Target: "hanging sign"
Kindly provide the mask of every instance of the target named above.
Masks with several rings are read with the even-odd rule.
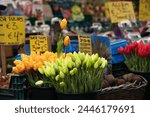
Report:
[[[88,53],[90,56],[92,53],[91,39],[90,36],[78,36],[79,48],[80,53],[81,52]]]
[[[30,51],[39,52],[43,52],[48,51],[48,47],[47,36],[39,35],[34,35],[36,36],[32,36],[28,37],[30,38]]]
[[[139,10],[140,8],[139,13],[139,17],[140,21],[146,21],[150,20],[150,0],[140,0],[140,6]]]
[[[109,2],[109,12],[111,20],[112,23],[116,23],[127,20],[136,21],[135,15],[133,7],[132,2],[125,2],[121,1],[123,2]]]
[[[16,45],[24,43],[25,37],[25,20],[23,16],[0,16],[0,44],[3,45]]]

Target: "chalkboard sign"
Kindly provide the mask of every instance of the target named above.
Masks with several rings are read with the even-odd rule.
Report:
[[[111,20],[112,23],[116,23],[127,20],[136,21],[135,15],[133,7],[132,2],[125,2],[121,1],[123,2],[109,2],[108,6],[106,7],[108,8],[109,5],[109,12]]]
[[[30,38],[30,53],[31,51],[38,52],[43,52],[48,51],[48,47],[47,36],[39,35],[34,35],[36,36],[32,36],[28,37]]]
[[[25,20],[23,16],[0,16],[0,44],[3,45],[16,45],[24,43],[25,37]]]
[[[150,20],[150,0],[140,0],[140,5],[139,18],[141,21],[146,21]]]

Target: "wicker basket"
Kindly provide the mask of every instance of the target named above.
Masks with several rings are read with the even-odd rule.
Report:
[[[132,83],[128,83],[118,86],[110,87],[103,89],[101,90],[103,91],[99,92],[98,99],[101,100],[140,100],[144,99],[144,96],[147,84],[148,84],[146,80],[141,76],[140,76],[143,80],[138,86],[136,82]]]

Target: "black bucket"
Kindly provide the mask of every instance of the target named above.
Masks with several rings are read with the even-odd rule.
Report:
[[[31,87],[29,90],[29,100],[55,100],[56,98],[56,93],[54,88],[52,87],[39,87],[41,88],[37,87]]]
[[[85,93],[77,93],[73,94],[69,93],[57,93],[57,99],[60,100],[97,100],[98,90],[97,92]]]

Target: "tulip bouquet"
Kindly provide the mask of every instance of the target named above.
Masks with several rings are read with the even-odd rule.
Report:
[[[118,49],[119,53],[123,54],[125,58],[125,62],[127,66],[130,70],[137,71],[146,72],[150,72],[150,43],[145,44],[143,41],[141,41],[138,43],[135,41],[130,44],[127,44],[125,48],[121,47]]]
[[[21,55],[21,60],[15,60],[14,62],[15,66],[14,66],[12,71],[16,74],[21,74],[26,73],[28,77],[27,77],[29,82],[31,86],[37,87],[38,86],[49,87],[49,84],[46,79],[43,75],[39,73],[38,69],[39,69],[43,66],[46,61],[50,63],[51,63],[57,59],[58,58],[58,54],[56,53],[46,51],[45,53],[41,54],[39,52],[35,53],[37,52],[31,52],[30,56],[28,56],[24,54]],[[61,53],[59,56],[59,58],[65,59],[63,58],[68,57],[72,55],[72,53],[65,54]],[[36,82],[40,80],[42,80],[42,83],[38,82]],[[43,85],[40,85],[41,84]]]
[[[105,69],[108,63],[106,59],[102,58],[99,57],[98,54],[94,54],[90,56],[90,55],[82,53],[79,52],[79,53],[74,52],[71,57],[65,57],[64,59],[60,58],[57,58],[55,62],[49,63],[51,62],[45,62],[43,66],[37,70],[48,79],[46,80],[50,82],[49,83],[54,86],[57,92],[64,93],[84,93],[96,91],[100,89],[101,89],[101,82],[104,72]]]

